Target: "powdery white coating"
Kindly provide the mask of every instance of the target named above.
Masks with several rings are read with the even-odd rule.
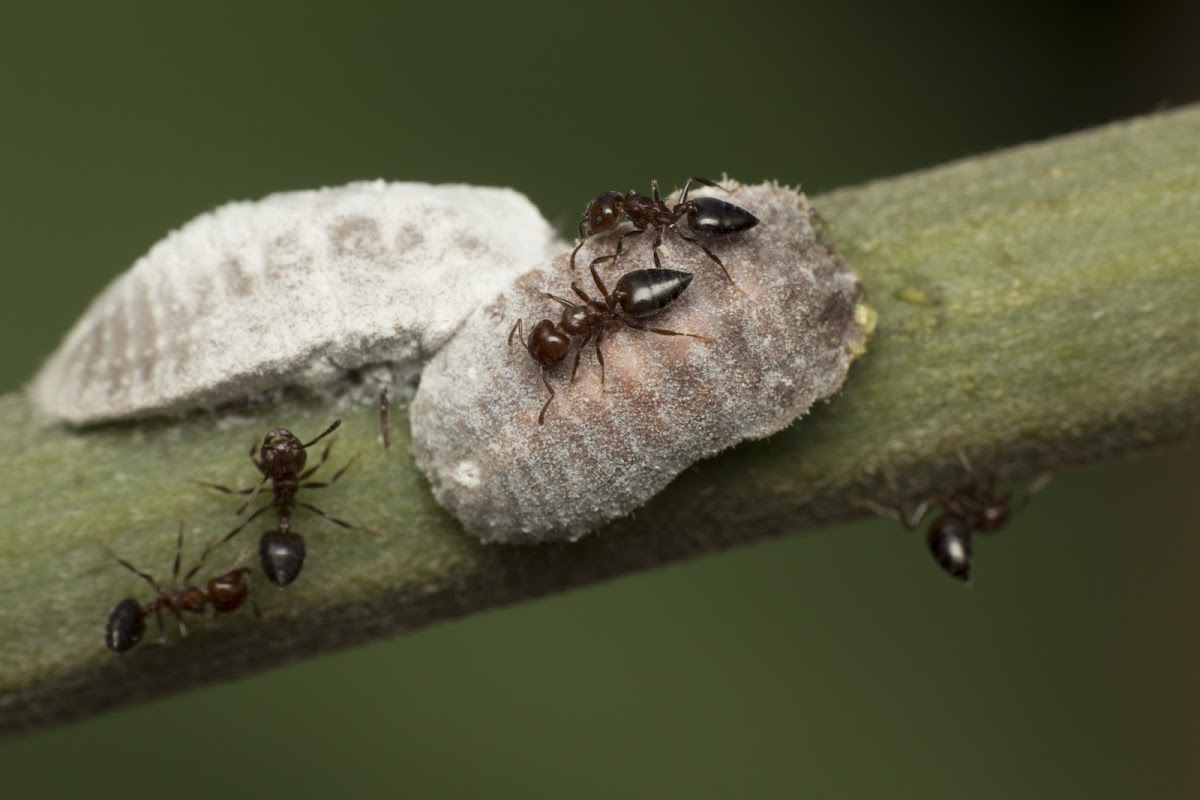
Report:
[[[572,354],[548,373],[557,393],[541,427],[536,420],[546,396],[537,365],[516,341],[510,350],[505,341],[516,318],[524,318],[526,332],[543,317],[558,321],[561,308],[538,291],[569,297],[572,276],[596,296],[586,264],[615,247],[615,235],[597,236],[582,249],[574,277],[563,253],[548,267],[522,275],[496,299],[477,310],[426,367],[410,409],[415,459],[430,480],[436,498],[457,516],[466,529],[486,542],[527,543],[574,539],[637,508],[691,464],[743,440],[768,436],[790,424],[816,401],[837,392],[854,357],[863,351],[868,333],[855,317],[863,293],[855,275],[837,255],[820,243],[811,223],[812,209],[804,195],[772,184],[742,188],[726,198],[761,218],[758,227],[729,239],[705,239],[747,295],[739,295],[700,250],[667,232],[662,250],[662,266],[696,275],[681,299],[645,322],[652,326],[713,337],[713,343],[622,328],[603,344],[607,393],[602,392],[593,348],[586,348],[575,384],[569,383]],[[651,266],[652,231],[628,240],[618,268],[601,274],[610,291],[621,273]]]
[[[113,282],[95,300],[32,382],[32,398],[44,412],[78,424],[172,412],[237,402],[283,386],[322,387],[365,365],[388,363],[399,381],[411,376],[450,337],[470,311],[531,265],[543,262],[563,244],[527,198],[512,189],[374,181],[323,189],[275,194],[256,202],[233,202],[196,218],[166,237]]]

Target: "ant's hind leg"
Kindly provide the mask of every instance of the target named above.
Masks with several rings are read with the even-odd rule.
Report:
[[[544,418],[546,411],[553,400],[555,396],[555,391],[548,381],[544,367],[542,368],[541,373],[542,380],[549,393],[549,397],[546,401],[541,410],[538,417],[538,424],[540,425],[544,424]]]
[[[622,323],[629,327],[662,335],[675,336],[683,336],[696,339],[710,343],[715,341],[713,338],[697,334],[674,331],[667,329],[655,328],[638,324],[626,319],[622,318]]]
[[[736,284],[721,259],[704,244],[698,240],[683,233],[676,227],[671,227],[682,240],[692,243],[701,248],[708,257],[711,260],[720,268],[726,279],[734,289],[742,295],[747,293]]]

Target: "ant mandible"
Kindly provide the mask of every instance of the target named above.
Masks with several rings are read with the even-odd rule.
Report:
[[[576,352],[571,374],[571,383],[575,379],[582,351],[589,342],[594,343],[600,369],[602,391],[604,384],[604,360],[600,346],[605,337],[622,326],[669,336],[685,336],[708,342],[714,341],[706,336],[646,326],[634,321],[661,311],[680,296],[691,282],[693,274],[667,269],[648,269],[631,271],[620,278],[610,294],[592,262],[590,272],[603,299],[593,299],[573,281],[571,288],[584,303],[575,303],[548,293],[542,294],[564,306],[559,323],[544,318],[533,327],[527,341],[524,334],[522,319],[518,319],[508,335],[508,346],[512,347],[513,335],[518,334],[522,344],[540,368],[541,378],[550,395],[538,415],[538,425],[544,424],[544,415],[556,395],[546,376],[546,370],[565,359],[573,339],[577,341]]]
[[[899,510],[873,506],[881,513],[897,520],[909,530],[917,530],[932,508],[941,512],[930,524],[925,538],[932,557],[945,572],[964,583],[970,583],[973,548],[973,533],[994,533],[1007,525],[1014,511],[1026,504],[1051,479],[1048,474],[1039,477],[1026,487],[1019,498],[1013,492],[997,493],[995,474],[989,473],[985,480],[977,474],[964,452],[959,450],[958,455],[970,481],[944,495],[922,501],[908,517]]]
[[[307,449],[337,429],[341,423],[340,418],[314,439],[302,444],[296,436],[285,428],[273,428],[265,435],[259,450],[259,459],[255,458],[255,445],[250,448],[250,459],[264,477],[253,489],[237,490],[209,482],[197,482],[202,485],[227,494],[249,495],[234,513],[241,516],[269,479],[272,484],[273,500],[257,509],[219,541],[218,546],[229,540],[271,507],[277,510],[278,528],[263,533],[259,542],[260,563],[264,573],[273,584],[282,588],[294,582],[302,569],[306,555],[304,536],[290,529],[291,514],[295,506],[300,506],[344,528],[355,529],[350,523],[331,516],[314,505],[295,499],[299,488],[323,488],[335,484],[356,459],[356,455],[327,481],[307,481],[327,460],[332,446],[332,441],[325,447],[317,464],[306,470]]]
[[[579,243],[570,256],[570,268],[574,272],[576,255],[587,239],[598,233],[614,229],[623,213],[635,228],[620,235],[614,253],[594,259],[592,264],[618,259],[625,240],[650,228],[655,230],[655,239],[652,250],[655,267],[662,269],[659,253],[665,229],[670,229],[683,240],[697,245],[722,271],[727,281],[738,291],[744,293],[733,280],[721,259],[699,240],[683,233],[677,225],[685,219],[692,232],[712,237],[729,235],[749,230],[759,223],[759,219],[743,208],[719,199],[708,197],[689,199],[688,194],[693,183],[724,190],[718,183],[700,177],[690,177],[672,210],[662,200],[657,180],[651,181],[652,197],[646,197],[633,191],[623,194],[613,191],[600,193],[589,202],[579,224]]]
[[[249,568],[240,566],[240,561],[230,569],[212,577],[202,586],[193,585],[191,581],[200,569],[212,548],[206,546],[197,562],[186,574],[181,584],[179,578],[183,537],[183,524],[181,520],[170,584],[163,587],[151,575],[138,569],[115,553],[105,543],[100,544],[120,565],[142,578],[154,589],[155,597],[143,606],[131,597],[120,601],[110,614],[106,625],[105,638],[107,647],[117,653],[125,652],[137,644],[144,636],[146,616],[154,612],[160,634],[159,643],[165,643],[166,639],[161,614],[163,608],[170,610],[176,617],[181,636],[187,637],[187,629],[182,617],[183,612],[205,614],[210,617],[234,612],[248,600],[257,616],[262,617],[259,608],[250,596]]]

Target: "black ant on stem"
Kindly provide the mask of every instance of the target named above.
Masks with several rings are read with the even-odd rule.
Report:
[[[593,299],[573,281],[571,288],[584,303],[575,303],[548,293],[544,295],[564,306],[559,323],[544,318],[533,327],[526,341],[522,319],[517,320],[508,337],[508,346],[512,347],[513,335],[519,335],[522,344],[540,368],[542,381],[550,395],[538,415],[538,425],[544,424],[544,416],[556,393],[547,378],[545,371],[566,358],[573,340],[577,341],[575,358],[571,373],[571,382],[575,379],[582,351],[590,343],[594,343],[600,369],[602,391],[604,384],[604,360],[600,346],[605,337],[623,326],[667,336],[685,336],[708,342],[714,341],[706,336],[646,326],[634,321],[661,311],[680,296],[691,282],[693,275],[685,272],[663,269],[636,270],[623,275],[610,293],[597,272],[594,261],[589,268],[602,299]]]
[[[616,228],[622,214],[634,225],[634,229],[620,234],[614,253],[594,259],[592,264],[619,259],[625,239],[653,228],[656,234],[652,250],[655,267],[662,269],[659,253],[664,232],[669,229],[685,241],[695,244],[721,269],[727,281],[738,291],[744,293],[733,280],[721,259],[699,240],[683,233],[678,226],[685,219],[692,232],[710,237],[726,236],[752,229],[760,220],[743,208],[719,199],[708,197],[689,199],[688,194],[693,183],[724,190],[717,182],[692,176],[685,185],[676,204],[670,209],[662,199],[657,181],[652,181],[652,198],[631,191],[625,194],[613,191],[600,193],[589,202],[579,224],[579,243],[570,256],[570,268],[574,272],[576,255],[588,237]]]
[[[260,515],[273,507],[277,513],[278,529],[263,532],[259,542],[260,563],[264,573],[275,586],[286,587],[297,578],[304,564],[306,548],[303,536],[289,527],[294,506],[300,506],[344,528],[354,529],[354,525],[329,515],[314,505],[295,499],[299,488],[323,488],[335,484],[356,459],[357,455],[324,482],[307,480],[327,461],[333,442],[325,447],[317,464],[306,470],[307,449],[337,429],[341,423],[340,418],[314,439],[302,444],[296,436],[285,428],[273,428],[265,436],[259,449],[259,458],[255,458],[255,447],[251,446],[250,459],[264,477],[254,488],[238,490],[207,482],[198,483],[226,494],[249,495],[234,513],[241,516],[270,479],[274,496],[271,502],[257,509],[219,541],[218,546],[231,539]]]
[[[228,570],[212,577],[202,586],[192,585],[192,579],[201,568],[212,547],[206,547],[194,566],[179,580],[184,527],[181,520],[170,584],[164,587],[149,574],[138,569],[119,556],[103,543],[100,544],[120,565],[142,578],[154,589],[155,597],[144,606],[131,597],[120,601],[110,614],[106,625],[105,640],[108,648],[117,653],[125,652],[137,644],[145,633],[145,618],[151,613],[155,614],[160,636],[159,643],[165,643],[166,639],[161,613],[165,607],[175,615],[181,636],[187,637],[187,628],[182,617],[183,612],[203,614],[211,618],[221,614],[230,614],[249,601],[257,617],[262,615],[256,603],[250,597],[249,568],[240,566],[242,559]]]
[[[917,530],[930,512],[937,508],[940,512],[930,524],[926,536],[927,545],[933,558],[946,573],[966,584],[970,583],[973,549],[973,533],[993,534],[1007,525],[1013,513],[1026,505],[1035,493],[1041,490],[1051,478],[1049,474],[1042,475],[1027,486],[1019,496],[1013,492],[999,493],[996,488],[996,476],[990,472],[985,479],[979,476],[961,448],[957,454],[970,480],[946,494],[924,500],[907,516],[901,508],[889,508],[864,500],[865,505],[878,513],[896,520],[909,530]]]

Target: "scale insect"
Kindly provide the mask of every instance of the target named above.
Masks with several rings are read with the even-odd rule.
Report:
[[[711,261],[719,267],[728,283],[740,292],[740,287],[734,282],[722,260],[705,244],[680,230],[679,224],[685,221],[692,232],[707,237],[723,237],[749,230],[759,223],[759,219],[744,208],[714,197],[688,198],[693,183],[723,189],[717,182],[692,176],[685,185],[675,206],[670,209],[663,200],[656,180],[651,182],[652,198],[630,191],[624,194],[612,191],[600,193],[588,203],[579,225],[579,242],[571,253],[570,268],[574,272],[576,256],[587,239],[599,233],[615,230],[623,215],[635,227],[619,236],[614,253],[593,258],[592,264],[610,261],[616,262],[621,253],[625,240],[652,228],[656,232],[652,250],[654,263],[657,268],[662,268],[659,252],[664,232],[671,229],[680,239],[698,246]]]
[[[575,539],[636,510],[688,467],[743,440],[766,437],[792,424],[815,402],[836,394],[853,360],[864,351],[873,317],[855,273],[813,230],[813,207],[797,192],[772,184],[739,187],[738,198],[762,217],[763,223],[738,246],[739,262],[755,265],[740,278],[747,293],[735,295],[699,247],[681,247],[670,254],[671,271],[644,270],[603,290],[602,264],[591,263],[592,279],[604,297],[552,298],[561,314],[548,315],[545,288],[555,286],[568,269],[571,249],[523,276],[470,316],[456,335],[427,365],[409,411],[413,455],[438,501],[457,517],[467,531],[484,541],[523,545]],[[536,380],[544,369],[547,384],[602,333],[603,380],[579,380],[545,412],[545,425],[532,424],[538,413],[530,393],[545,410],[545,395]],[[662,325],[714,341],[702,346],[688,337],[625,332],[617,314],[643,325],[642,319],[621,312],[623,295],[626,311],[665,309]],[[526,354],[497,340],[520,334]],[[686,284],[684,295],[670,300]]]
[[[511,189],[375,181],[325,189],[275,194],[255,202],[234,202],[197,217],[161,241],[99,294],[30,384],[32,400],[44,414],[79,425],[244,403],[286,387],[318,391],[347,382],[347,376],[379,364],[407,401],[423,363],[440,348],[476,306],[492,297],[508,280],[548,258],[562,243],[529,200]]]
[[[250,451],[250,459],[263,477],[256,486],[246,489],[233,489],[219,484],[197,481],[201,485],[226,494],[247,496],[235,512],[239,517],[246,511],[267,483],[271,482],[272,500],[254,511],[240,524],[218,541],[218,546],[228,541],[270,509],[276,511],[277,527],[262,534],[259,541],[260,566],[269,580],[280,589],[289,585],[299,576],[306,558],[306,544],[303,536],[291,528],[292,511],[298,506],[310,511],[343,528],[356,529],[352,524],[332,516],[310,503],[295,499],[300,488],[312,489],[328,487],[337,482],[356,459],[356,455],[325,482],[308,480],[328,459],[332,446],[332,441],[326,445],[317,463],[306,470],[307,450],[341,426],[340,418],[310,442],[303,443],[286,428],[273,428],[264,437],[256,460],[254,445]]]
[[[540,368],[541,379],[550,394],[538,415],[538,425],[543,424],[546,411],[555,397],[555,392],[547,378],[545,371],[565,359],[573,340],[576,350],[570,381],[574,382],[583,350],[589,343],[593,344],[600,370],[601,387],[604,386],[604,360],[600,345],[607,336],[623,327],[669,336],[685,336],[712,343],[710,338],[700,335],[647,326],[637,321],[660,312],[682,295],[692,280],[692,274],[673,270],[656,269],[636,270],[623,275],[610,293],[597,272],[594,263],[590,266],[592,276],[601,296],[600,300],[593,299],[574,282],[570,287],[583,302],[577,303],[546,293],[546,297],[564,306],[559,323],[544,318],[534,326],[527,341],[522,328],[522,319],[518,319],[508,335],[508,346],[512,346],[514,334],[518,335],[522,345]]]
[[[123,567],[146,581],[154,591],[154,596],[148,603],[142,604],[132,597],[121,600],[110,613],[105,629],[105,641],[108,648],[118,654],[129,650],[140,642],[145,632],[145,620],[151,613],[155,616],[159,632],[159,643],[165,643],[166,637],[161,615],[164,608],[175,616],[182,638],[188,635],[182,613],[202,614],[211,617],[233,613],[248,601],[257,616],[262,617],[259,608],[250,596],[249,569],[241,566],[241,559],[230,568],[210,578],[202,585],[193,585],[192,580],[202,567],[212,548],[206,546],[195,564],[183,577],[179,578],[184,530],[182,520],[177,538],[171,581],[164,587],[152,576],[134,566],[101,542],[102,547]]]

